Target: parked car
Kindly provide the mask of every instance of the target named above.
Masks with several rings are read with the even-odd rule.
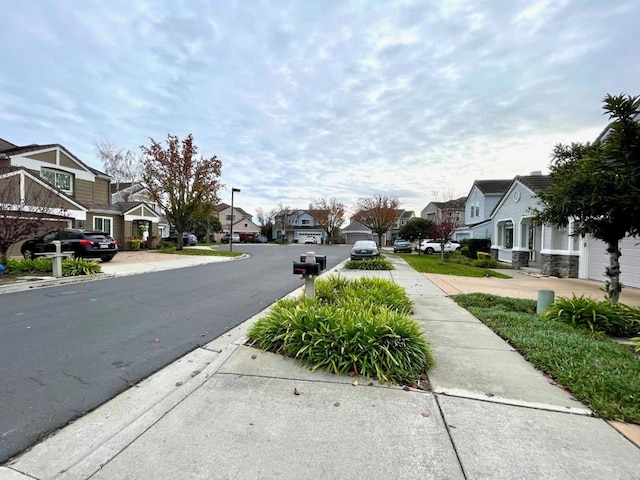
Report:
[[[118,252],[118,243],[108,233],[101,231],[93,230],[71,229],[61,229],[49,232],[41,236],[25,241],[21,247],[21,253],[25,259],[31,259],[51,253],[55,253],[56,249],[52,241],[57,240],[61,242],[61,252],[73,252],[73,257],[78,258],[99,258],[103,262],[110,262]]]
[[[224,243],[229,243],[229,240],[231,236],[229,233],[225,233],[221,239],[221,242]],[[232,242],[235,243],[239,243],[240,241],[240,234],[236,233],[233,233],[233,237]]]
[[[239,233],[239,239],[241,243],[257,243],[257,238],[255,233]]]
[[[394,253],[402,252],[407,253],[411,253],[412,251],[412,246],[410,242],[406,240],[402,239],[396,239],[394,242],[393,249]]]
[[[268,242],[268,238],[264,235],[257,235],[256,239],[258,243],[266,243]]]
[[[193,234],[185,231],[182,235],[182,242],[184,246],[195,246],[197,243],[197,237]],[[162,239],[168,242],[177,243],[178,234],[175,232]]]
[[[351,250],[350,255],[350,260],[356,260],[375,259],[380,257],[380,252],[375,242],[370,240],[360,240],[355,242]]]
[[[439,240],[427,239],[420,244],[420,250],[426,254],[441,253],[441,243]],[[444,252],[459,250],[462,246],[460,244],[455,242],[447,241],[444,245]]]
[[[319,242],[317,238],[313,236],[307,236],[304,241],[304,244],[318,244]]]

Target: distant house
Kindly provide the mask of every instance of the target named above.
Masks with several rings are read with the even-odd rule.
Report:
[[[351,222],[348,226],[343,229],[342,232],[343,243],[349,244],[353,244],[359,240],[373,240],[373,232],[367,227],[357,222]]]
[[[326,233],[323,226],[319,224],[317,220],[317,210],[310,208],[305,210],[301,209],[292,209],[282,210],[277,213],[274,219],[274,224],[272,228],[272,238],[282,240],[289,242],[302,243],[310,239],[317,243],[324,243],[326,240]]]
[[[158,225],[158,236],[161,238],[167,237],[170,233],[170,226],[161,208],[156,202],[151,199],[148,189],[140,182],[120,182],[116,183],[111,183],[110,187],[112,204],[133,204],[142,202],[153,209],[155,213],[159,216]],[[145,236],[141,237],[146,240]]]
[[[216,212],[223,231],[217,235],[218,242],[223,235],[231,232],[231,225],[233,225],[233,232],[238,234],[243,233],[250,233],[259,234],[261,230],[259,226],[253,222],[252,215],[241,208],[234,206],[232,211],[231,206],[225,203],[221,203],[216,206]]]
[[[488,180],[476,180],[466,198],[464,216],[464,223],[455,230],[453,238],[459,240],[470,238],[491,239],[493,233],[493,229],[491,221],[491,213],[506,191],[513,181],[513,179],[490,179]]]
[[[467,197],[462,197],[444,202],[430,202],[421,212],[421,218],[431,221],[433,223],[438,223],[442,221],[445,216],[449,217],[461,224],[464,222],[465,214],[465,204]]]
[[[398,236],[399,230],[409,221],[416,216],[414,211],[408,211],[401,209],[395,210],[395,221],[393,225],[388,231],[383,234],[381,239],[378,238],[378,234],[362,224],[351,219],[350,224],[342,230],[344,243],[351,244],[358,240],[373,240],[381,246],[387,245],[391,245]]]
[[[125,240],[131,237],[140,237],[142,232],[147,232],[151,236],[157,236],[160,218],[153,208],[142,201],[112,203],[110,196],[110,176],[87,165],[60,144],[18,146],[0,138],[0,161],[6,176],[0,177],[0,188],[2,188],[2,180],[17,175],[25,182],[33,182],[31,185],[37,190],[55,192],[64,208],[52,213],[56,214],[55,223],[44,219],[42,226],[44,231],[62,226],[102,230],[112,235],[121,246],[126,244]],[[8,254],[15,255],[19,250],[19,245],[14,245]],[[14,208],[10,205],[5,207]]]

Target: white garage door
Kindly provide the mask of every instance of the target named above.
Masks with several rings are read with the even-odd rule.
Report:
[[[621,274],[620,281],[626,286],[640,288],[640,245],[635,245],[640,242],[640,239],[630,238],[625,238],[620,243],[620,249],[622,254],[620,258]],[[606,281],[605,271],[609,264],[609,256],[606,250],[606,244],[600,240],[590,239],[588,245],[588,263],[587,278],[599,281]]]

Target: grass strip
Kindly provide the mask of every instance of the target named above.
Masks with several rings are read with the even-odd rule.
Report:
[[[396,254],[402,258],[413,268],[417,271],[424,273],[442,274],[473,277],[479,277],[490,276],[498,278],[511,278],[510,276],[487,269],[473,266],[447,262],[442,263],[440,254],[427,255],[403,254]]]
[[[614,341],[601,334],[596,333],[535,314],[535,301],[500,297],[482,294],[466,294],[453,297],[455,301],[466,309],[515,347],[525,358],[584,403],[598,416],[604,419],[640,424],[640,360],[629,348]]]

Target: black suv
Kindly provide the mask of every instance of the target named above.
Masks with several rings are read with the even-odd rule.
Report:
[[[50,232],[38,237],[25,241],[21,248],[21,252],[24,258],[31,259],[51,253],[55,253],[55,246],[52,242],[58,239],[61,243],[61,252],[73,252],[73,256],[77,258],[99,258],[104,262],[108,262],[112,260],[118,251],[118,246],[116,241],[108,234],[102,231],[73,229],[63,229]]]

